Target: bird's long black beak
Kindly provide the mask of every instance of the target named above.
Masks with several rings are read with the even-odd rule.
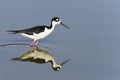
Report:
[[[71,28],[67,26],[63,23],[61,22],[59,23],[65,27],[65,28],[69,29]]]
[[[69,59],[66,60],[62,63],[60,64],[61,66],[68,62],[69,61],[71,60]]]

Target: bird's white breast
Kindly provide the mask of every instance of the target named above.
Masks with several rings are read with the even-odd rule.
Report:
[[[34,37],[36,40],[45,38],[46,37],[53,32],[54,28],[50,29],[45,28],[44,32],[38,33],[40,34],[33,33]]]

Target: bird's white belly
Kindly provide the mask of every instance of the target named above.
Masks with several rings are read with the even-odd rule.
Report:
[[[19,34],[25,37],[27,37],[31,39],[37,40],[42,39],[46,37],[53,32],[53,28],[52,30],[47,29],[46,28],[44,32],[37,33],[39,34],[33,33],[33,35],[29,35],[24,33],[21,33]]]
[[[45,32],[42,32],[38,34],[34,33],[34,35],[36,40],[45,38],[46,37],[50,34],[51,34],[52,31],[50,30],[45,30]]]

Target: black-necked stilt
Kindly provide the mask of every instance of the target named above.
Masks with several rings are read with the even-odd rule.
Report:
[[[27,52],[21,56],[16,58],[13,58],[12,60],[25,61],[33,62],[41,64],[49,62],[51,62],[52,66],[52,69],[56,71],[59,71],[61,69],[62,65],[63,65],[71,59],[68,59],[63,62],[64,63],[58,64],[57,64],[54,58],[48,51],[41,49],[40,50],[37,46],[36,48]]]
[[[56,25],[59,24],[60,24],[69,29],[69,27],[62,23],[60,19],[61,18],[55,17],[53,19],[52,17],[51,24],[50,26],[44,26],[46,25],[40,26],[35,26],[31,28],[20,30],[10,30],[7,32],[12,32],[16,34],[17,33],[25,37],[27,37],[31,39],[33,39],[33,41],[30,45],[31,48],[35,42],[37,47],[38,45],[38,40],[41,39],[45,38],[46,37],[53,32]]]

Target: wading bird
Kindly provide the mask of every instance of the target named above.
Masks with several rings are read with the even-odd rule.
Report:
[[[51,24],[50,26],[42,25],[44,26],[35,26],[31,28],[20,30],[10,30],[6,32],[11,32],[15,34],[19,34],[23,36],[28,38],[33,39],[33,41],[30,45],[31,48],[34,44],[35,43],[37,47],[38,45],[38,40],[41,39],[45,38],[46,37],[52,33],[53,32],[56,25],[60,24],[67,28],[68,30],[69,28],[69,27],[62,23],[59,17],[54,17],[53,19],[52,17]]]

